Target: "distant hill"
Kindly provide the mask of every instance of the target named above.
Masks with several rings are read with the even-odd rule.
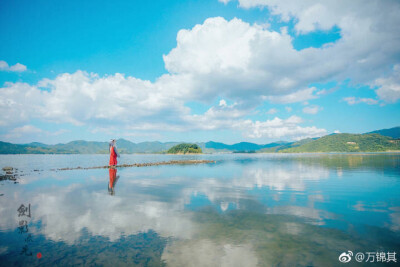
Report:
[[[229,152],[237,152],[239,151],[244,152],[257,151],[261,150],[265,148],[277,147],[289,143],[283,141],[271,143],[263,145],[247,142],[242,142],[231,145],[229,145],[222,143],[214,142],[210,141],[210,142],[205,143],[204,147],[207,149],[210,149]]]
[[[72,152],[68,151],[62,149],[47,145],[38,143],[35,143],[31,145],[27,144],[25,145],[13,144],[5,142],[0,142],[0,154],[65,154],[70,153]]]
[[[319,138],[307,138],[299,141],[294,142],[280,143],[282,144],[272,143],[274,144],[278,144],[276,145],[261,149],[259,152],[269,153],[282,151],[282,150],[290,148],[297,147],[302,145],[313,141]]]
[[[290,142],[280,141],[267,144],[257,144],[249,142],[242,142],[230,145],[214,141],[196,143],[203,153],[217,153],[222,152],[233,153],[237,152],[252,153],[267,152],[271,153],[278,152],[339,152],[372,151],[400,150],[399,145],[399,141],[394,139],[400,139],[400,127],[395,127],[390,129],[384,129],[365,134],[334,134],[318,138],[309,138],[294,142]],[[0,141],[0,154],[108,154],[108,142],[102,142],[78,140],[63,144],[48,145],[41,143],[35,142],[27,144],[14,144]],[[118,139],[117,142],[118,151],[123,154],[140,153],[162,153],[181,143],[179,142],[158,142],[160,141],[135,143],[125,139]]]
[[[121,153],[159,153],[167,150],[175,145],[179,144],[179,142],[169,142],[163,143],[158,141],[148,142],[134,143],[124,139],[118,139],[117,142],[118,151]],[[107,148],[108,150],[108,146],[107,144]]]
[[[49,145],[35,142],[36,143],[22,144],[14,144],[0,141],[0,154],[105,154],[109,153],[108,148],[108,142],[100,142],[77,140],[79,141],[74,141],[64,144]],[[150,142],[134,143],[124,139],[118,139],[117,142],[118,151],[121,153],[159,153],[167,150],[179,142],[169,142],[165,143],[157,142]]]
[[[17,144],[13,144],[4,142],[0,142],[0,154],[104,154],[108,153],[108,142],[102,142],[78,140],[63,144],[49,145],[41,143]],[[263,145],[247,142],[243,142],[230,145],[211,141],[204,143],[205,142],[196,143],[204,153],[225,152],[258,152],[262,149],[282,146],[292,143],[281,141]],[[167,142],[165,143],[156,141],[150,142],[133,143],[125,139],[117,139],[117,147],[119,152],[127,154],[134,153],[160,153],[169,149],[174,146],[179,144],[179,142]]]
[[[202,151],[200,147],[196,144],[181,143],[170,148],[167,152],[167,153],[172,154],[198,154],[202,153]]]
[[[378,130],[371,132],[368,133],[376,133],[381,135],[390,137],[395,138],[395,139],[400,138],[400,127],[394,127],[394,128]]]
[[[65,151],[71,151],[71,153],[86,154],[91,154],[95,153],[100,154],[108,153],[108,143],[106,142],[95,142],[91,141],[77,140],[79,141],[74,141],[64,144],[58,144],[53,146],[54,148]]]
[[[278,152],[288,152],[292,153],[305,152],[368,152],[391,151],[395,150],[400,151],[400,141],[387,136],[383,136],[379,134],[348,134],[344,133],[340,134],[328,135],[296,147],[284,149]]]

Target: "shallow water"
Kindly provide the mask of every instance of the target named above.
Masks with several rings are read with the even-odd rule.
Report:
[[[120,163],[154,162],[181,159],[209,159],[217,161],[212,164],[156,166],[118,169],[116,173],[107,169],[52,171],[58,168],[99,166],[107,164],[108,155],[0,155],[0,167],[11,166],[18,169],[18,181],[0,181],[0,266],[73,265],[140,266],[336,266],[341,264],[337,258],[344,252],[390,252],[400,253],[400,154],[216,154],[211,155],[122,155]],[[347,265],[372,266],[378,262],[356,262],[354,258]],[[30,209],[30,217],[20,208],[22,204]]]

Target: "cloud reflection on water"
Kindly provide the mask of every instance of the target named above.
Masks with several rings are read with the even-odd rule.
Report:
[[[229,179],[222,177],[206,177],[194,180],[189,176],[163,176],[156,168],[154,174],[143,168],[148,176],[140,176],[141,170],[134,169],[133,179],[130,170],[117,185],[117,192],[130,190],[131,196],[119,196],[118,193],[112,197],[108,197],[104,192],[88,189],[85,183],[73,183],[66,186],[62,183],[47,189],[40,187],[24,192],[16,193],[14,200],[17,204],[23,193],[25,199],[31,203],[35,210],[33,219],[42,223],[41,228],[34,230],[43,234],[49,239],[56,241],[62,240],[72,244],[80,238],[84,229],[93,235],[99,235],[107,237],[112,241],[116,240],[122,235],[129,235],[147,231],[151,229],[165,237],[190,238],[194,230],[193,223],[190,218],[190,213],[185,213],[185,204],[190,204],[193,197],[199,194],[205,195],[208,200],[220,207],[223,212],[231,208],[240,209],[242,200],[255,198],[246,190],[256,188],[268,187],[275,190],[282,190],[289,189],[299,191],[305,190],[307,181],[314,181],[328,178],[330,172],[326,169],[314,166],[310,167],[300,163],[295,163],[290,165],[280,165],[255,168],[252,164],[244,166],[242,172]],[[319,215],[320,211],[314,211],[310,208],[302,208],[288,207],[284,209],[268,210],[272,213],[292,214],[298,216],[303,216],[320,221],[325,217]],[[13,217],[15,212],[4,207],[0,209],[1,218],[0,224],[3,229],[15,227],[17,223],[15,219],[4,222]],[[67,173],[51,173],[52,179],[65,182],[69,178]],[[159,199],[163,192],[170,190],[174,193],[168,198]],[[99,183],[103,180],[98,177],[90,179],[89,184]],[[74,171],[69,174],[82,175],[85,171],[81,173]],[[39,177],[35,176],[31,183],[37,182]],[[73,182],[80,180],[74,177]]]
[[[227,243],[223,244],[219,244],[207,239],[200,239],[187,242],[179,242],[168,244],[163,253],[162,258],[169,266],[191,266],[195,267],[200,266],[215,266],[228,267],[257,266],[258,259],[251,244],[235,245]]]
[[[93,235],[99,235],[107,237],[112,241],[116,240],[122,235],[129,235],[141,232],[145,232],[151,229],[166,237],[171,236],[179,238],[190,238],[194,230],[193,223],[190,218],[190,213],[185,212],[185,205],[190,204],[193,197],[199,194],[205,195],[208,200],[220,207],[222,211],[226,211],[230,208],[241,209],[241,202],[245,199],[254,199],[252,195],[247,192],[248,189],[266,187],[276,190],[290,189],[299,191],[305,189],[307,180],[326,179],[329,175],[328,170],[318,167],[311,167],[298,163],[288,165],[257,167],[250,165],[243,166],[243,172],[231,178],[221,177],[205,177],[201,179],[193,179],[189,176],[163,176],[156,168],[152,176],[149,170],[143,169],[147,176],[139,176],[142,170],[134,169],[134,178],[127,178],[132,171],[124,172],[128,174],[116,185],[118,194],[111,197],[106,195],[101,191],[87,187],[108,183],[98,177],[89,179],[85,182],[75,183],[82,180],[76,177],[87,175],[93,177],[88,171],[64,173],[50,173],[54,183],[47,188],[45,184],[41,184],[36,175],[30,179],[25,176],[26,184],[39,182],[39,186],[26,191],[20,191],[21,187],[16,188],[12,202],[19,203],[24,199],[34,207],[33,221],[41,221],[41,228],[33,230],[43,234],[49,239],[56,241],[63,240],[70,244],[76,242],[81,236],[84,229]],[[14,208],[2,206],[0,210],[0,224],[2,229],[11,229],[17,225]],[[321,220],[321,217],[309,209],[293,209],[284,209],[283,213],[293,210],[305,212],[293,215],[304,215],[311,218]],[[160,200],[160,196],[172,189],[172,194]],[[121,196],[118,193],[130,191],[131,195],[126,194]],[[274,209],[272,213],[279,213],[279,209]],[[69,178],[72,184],[65,185]],[[68,176],[74,174],[73,179]]]
[[[349,181],[354,171],[347,168],[341,169],[340,176],[337,172],[340,164],[333,168],[324,163],[307,158],[301,160],[297,159],[248,161],[244,163],[223,162],[214,166],[172,166],[125,169],[117,170],[121,177],[114,187],[115,192],[113,196],[107,195],[110,180],[108,170],[97,170],[62,172],[46,172],[24,177],[24,184],[7,185],[7,194],[1,198],[11,205],[0,205],[0,227],[3,231],[15,229],[18,224],[15,208],[22,203],[32,203],[32,233],[44,235],[46,239],[57,242],[63,241],[70,245],[78,244],[85,232],[93,236],[101,236],[107,238],[112,242],[117,242],[122,237],[153,231],[164,238],[173,238],[167,245],[162,257],[167,263],[187,266],[190,260],[201,266],[213,261],[217,263],[244,264],[236,255],[240,254],[249,266],[276,259],[276,255],[269,254],[254,245],[253,241],[273,250],[277,250],[288,243],[299,248],[293,248],[293,253],[313,248],[314,233],[318,231],[318,243],[323,236],[330,247],[349,244],[348,236],[342,236],[345,240],[336,237],[339,231],[333,233],[319,226],[326,225],[327,221],[339,220],[353,222],[340,212],[343,207],[345,211],[358,212],[378,212],[370,202],[359,202],[335,209],[330,206],[320,205],[334,201],[321,184],[329,181],[336,187],[326,187],[330,190],[336,190]],[[392,209],[389,214],[386,206],[378,211],[388,215],[387,229],[399,232],[399,209]],[[306,254],[309,260],[313,257],[311,252]],[[206,219],[199,217],[204,212]],[[339,206],[340,201],[331,203]],[[329,159],[329,165],[336,161]],[[203,211],[211,207],[213,211]],[[357,163],[365,161],[350,160]],[[305,242],[307,247],[301,247]]]

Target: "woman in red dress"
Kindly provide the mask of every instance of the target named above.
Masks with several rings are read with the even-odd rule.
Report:
[[[116,144],[116,140],[114,139],[112,139],[109,144],[110,157],[109,166],[114,166],[114,168],[117,164],[117,157],[119,157],[119,155],[117,151]]]

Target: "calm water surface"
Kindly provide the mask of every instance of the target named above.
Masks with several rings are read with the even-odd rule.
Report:
[[[300,155],[250,154],[218,154],[193,156],[145,155],[122,155],[120,163],[167,161],[173,159],[211,159],[217,162],[213,164],[189,165],[174,165],[119,169],[115,171],[106,169],[58,171],[50,170],[65,167],[84,167],[104,165],[108,163],[108,155],[0,155],[0,167],[11,166],[18,169],[16,181],[0,180],[0,266],[63,266],[67,265],[132,266],[339,266],[338,256],[344,252],[397,252],[396,259],[400,262],[400,154],[322,154]],[[346,265],[373,266],[377,263],[358,263],[353,260]]]

